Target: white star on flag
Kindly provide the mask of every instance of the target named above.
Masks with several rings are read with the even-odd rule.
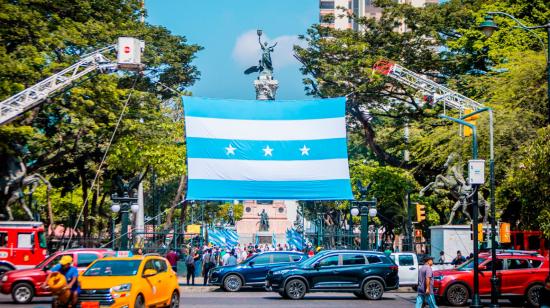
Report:
[[[263,149],[264,153],[264,156],[271,156],[272,158],[272,153],[273,149],[268,146],[267,146]]]
[[[235,155],[235,152],[236,148],[232,147],[231,143],[229,146],[225,148],[226,152],[227,150],[226,155]]]
[[[305,144],[303,147],[304,148],[298,149],[301,151],[301,155],[304,156],[304,155],[309,156],[309,152],[310,148],[307,148]]]

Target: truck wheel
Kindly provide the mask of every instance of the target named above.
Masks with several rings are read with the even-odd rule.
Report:
[[[27,304],[31,302],[34,296],[34,290],[31,284],[30,284],[26,282],[19,282],[21,283],[17,283],[13,286],[11,294],[12,294],[12,298],[16,303],[21,304]]]

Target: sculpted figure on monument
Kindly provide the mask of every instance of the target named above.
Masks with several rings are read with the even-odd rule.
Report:
[[[270,46],[269,46],[268,42],[261,43],[261,39],[262,31],[258,29],[258,41],[260,45],[262,52],[261,58],[257,66],[252,66],[243,72],[248,75],[255,72],[259,72],[261,76],[262,75],[271,76],[273,73],[273,65],[272,61],[271,54],[274,50],[274,48],[277,44],[277,42]]]
[[[448,157],[444,165],[446,169],[446,173],[437,175],[434,181],[430,183],[420,191],[419,195],[422,196],[428,191],[432,191],[438,194],[443,194],[450,193],[451,195],[456,201],[452,208],[450,216],[447,225],[451,224],[456,214],[456,211],[460,209],[465,216],[471,221],[471,216],[467,207],[472,204],[472,197],[475,192],[472,185],[468,184],[463,175],[463,168],[462,163],[458,154],[453,152]],[[489,204],[478,190],[479,208],[485,208],[485,213],[482,215],[484,223],[488,222]]]
[[[260,216],[260,222],[259,231],[268,231],[269,229],[269,221],[268,216],[264,208],[262,211],[258,216]]]

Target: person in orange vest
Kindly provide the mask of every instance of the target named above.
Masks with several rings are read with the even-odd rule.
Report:
[[[73,261],[72,257],[68,255],[64,255],[60,260],[58,264],[51,268],[51,272],[47,276],[44,284],[48,284],[47,283],[54,273],[58,273],[63,274],[68,284],[62,289],[66,290],[70,290],[71,294],[70,298],[70,302],[72,307],[76,307],[78,296],[80,289],[78,282],[78,271],[76,267],[72,265]],[[57,308],[57,301],[54,301],[52,307]]]

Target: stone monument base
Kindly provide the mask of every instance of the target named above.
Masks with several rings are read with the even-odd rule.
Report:
[[[467,256],[473,252],[473,242],[471,238],[472,233],[469,225],[442,225],[438,226],[430,226],[431,240],[431,250],[430,255],[434,258],[434,262],[438,262],[440,251],[444,251],[446,262],[451,262],[456,256],[457,251],[460,250],[463,256]]]
[[[258,79],[254,80],[254,84],[256,91],[256,100],[274,100],[275,98],[279,83],[269,75],[260,75]]]

